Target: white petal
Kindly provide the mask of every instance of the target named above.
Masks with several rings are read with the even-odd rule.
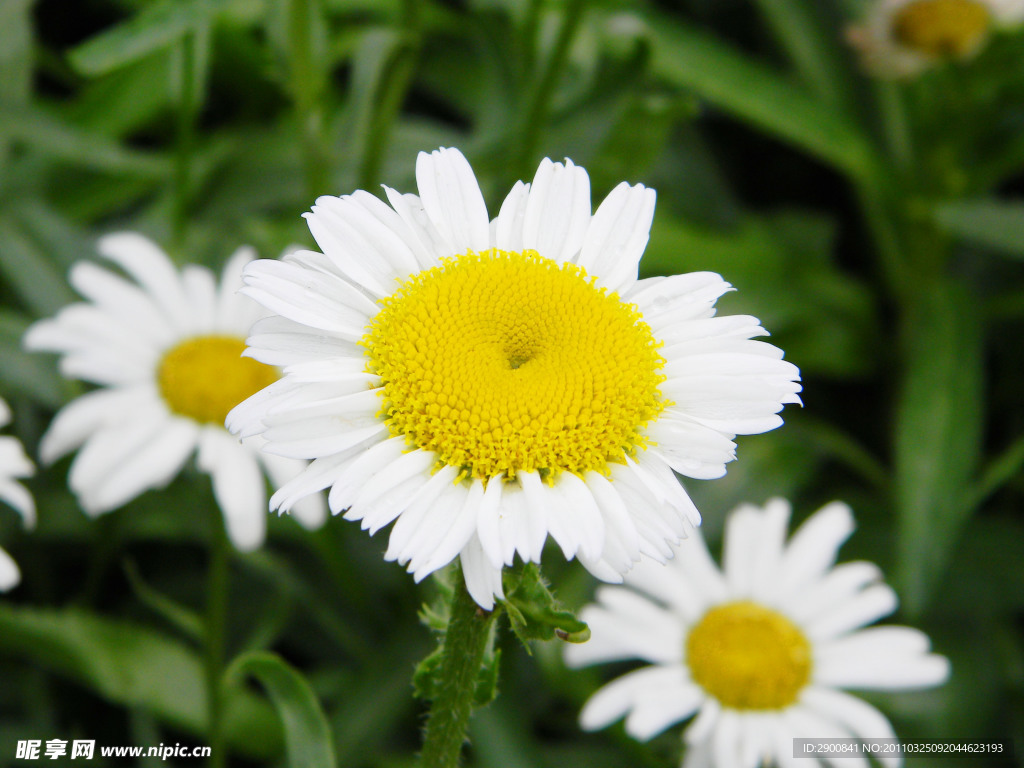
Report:
[[[655,664],[681,664],[685,640],[686,630],[677,616],[631,589],[614,586],[601,586],[597,592],[598,605],[588,605],[581,613],[581,618],[590,625],[592,636],[590,642],[566,647],[566,661],[575,666],[624,659],[640,659]]]
[[[818,581],[810,583],[806,589],[799,589],[789,592],[777,605],[797,621],[806,621],[822,613],[831,606],[846,602],[870,584],[882,581],[883,576],[881,571],[875,564],[865,561],[852,561],[837,565]]]
[[[243,285],[242,275],[246,265],[257,258],[256,252],[252,247],[244,246],[238,248],[229,258],[222,270],[217,295],[214,322],[215,328],[236,333],[243,337],[247,335],[251,326],[262,312],[256,303],[238,293]]]
[[[650,666],[631,672],[615,680],[598,690],[585,704],[580,714],[580,725],[585,730],[596,730],[604,727],[624,716],[636,707],[646,698],[667,687],[671,690],[679,690],[685,683],[685,673],[678,667]]]
[[[367,322],[377,312],[377,307],[354,287],[340,278],[303,268],[295,262],[260,260],[248,265],[245,270],[245,287],[241,292],[276,313],[305,326],[332,333],[349,341],[357,341],[365,335]]]
[[[394,437],[371,446],[355,460],[350,463],[336,480],[331,492],[331,508],[346,506],[356,507],[360,504],[368,504],[391,487],[415,476],[429,475],[429,471],[436,461],[436,456],[431,452],[419,450],[407,451],[403,437]],[[353,509],[349,519],[359,519],[357,510]],[[349,502],[344,504],[344,497],[349,497]],[[336,494],[338,498],[337,505],[334,500]]]
[[[811,639],[819,641],[829,639],[871,623],[893,612],[899,603],[893,589],[886,584],[873,584],[848,601],[834,607],[823,614],[811,619],[807,627],[808,634]]]
[[[502,540],[500,529],[500,519],[504,481],[503,474],[488,480],[483,497],[481,501],[477,527],[477,535],[481,546],[493,566],[500,569],[504,562]]]
[[[548,532],[549,503],[552,493],[546,489],[537,472],[527,472],[521,471],[516,474],[524,495],[524,504],[528,545],[528,552],[519,551],[525,561],[540,562],[542,551]]]
[[[258,445],[262,442],[257,438],[250,438],[247,443],[251,442],[250,450],[257,451],[257,456],[273,486],[279,488],[295,478],[309,466],[306,462],[273,455],[259,450]],[[323,494],[314,492],[297,501],[286,510],[306,529],[313,530],[320,528],[327,520],[327,505]]]
[[[529,197],[530,185],[521,181],[517,181],[503,202],[498,215],[493,223],[494,230],[493,243],[494,247],[500,250],[521,252],[524,248],[523,243],[523,228],[526,210],[526,205]]]
[[[188,329],[192,332],[206,334],[215,330],[217,297],[217,280],[211,271],[205,267],[193,264],[189,264],[182,269],[182,285],[186,294],[189,308]]]
[[[133,420],[99,430],[88,439],[73,461],[69,474],[69,485],[88,514],[100,514],[123,504],[148,489],[162,487],[178,473],[194,449],[198,427],[194,422],[154,411],[135,412]]]
[[[455,509],[461,508],[466,493],[455,486],[454,481],[460,469],[447,464],[433,474],[411,500],[408,506],[398,518],[392,530],[385,558],[390,561],[396,560],[404,566],[417,551],[431,551],[443,534],[440,518],[455,514]]]
[[[157,305],[155,298],[122,278],[91,262],[78,262],[71,267],[69,280],[78,292],[92,301],[104,311],[129,327],[136,323],[140,329],[164,329],[158,338],[165,343],[175,336],[169,321],[161,312],[162,307]],[[25,341],[31,342],[31,335]]]
[[[34,500],[30,492],[21,484],[5,478],[0,478],[0,500],[8,504],[21,515],[23,526],[30,530],[34,528],[36,523],[36,509]]]
[[[452,148],[441,148],[428,154],[422,152],[417,156],[416,172],[417,184],[422,205],[431,222],[453,250],[453,255],[471,250],[482,252],[489,248],[490,240],[489,218],[483,196],[471,167],[460,151]]]
[[[484,609],[490,611],[494,606],[494,598],[504,599],[501,566],[495,567],[491,562],[489,557],[485,555],[477,536],[473,535],[462,550],[460,558],[461,566],[467,589],[474,601]]]
[[[897,739],[890,723],[877,709],[860,699],[840,691],[812,686],[805,689],[801,694],[801,704],[836,721],[852,733],[854,737],[862,739]],[[897,768],[902,763],[898,756],[888,756],[881,754],[877,756],[882,764],[891,768]]]
[[[211,475],[215,498],[223,513],[228,535],[235,547],[240,551],[247,552],[258,548],[264,541],[266,529],[267,507],[265,482],[254,453],[229,434],[218,428],[207,427],[201,435],[197,464],[201,470]]]
[[[547,492],[552,497],[552,503],[548,505],[547,526],[552,537],[561,548],[566,559],[571,559],[581,550],[588,559],[600,558],[605,547],[605,523],[598,505],[585,482],[572,472],[563,472]]]
[[[269,316],[256,321],[247,340],[249,347],[243,354],[268,365],[285,366],[299,362],[337,358],[361,359],[365,362],[363,351],[356,343],[333,332],[313,329],[280,316]],[[243,297],[248,302],[252,301],[247,297]]]
[[[0,591],[8,591],[16,586],[20,581],[21,576],[19,568],[11,556],[0,546]]]
[[[188,327],[189,319],[185,294],[174,265],[164,251],[146,237],[131,231],[104,235],[97,241],[97,251],[120,266],[140,284],[159,305],[163,313],[179,330]]]
[[[413,558],[410,562],[410,566],[415,568],[415,577],[419,579],[450,562],[466,547],[470,539],[475,537],[478,516],[484,493],[483,482],[479,479],[473,479],[461,509],[449,519],[447,530],[430,555],[423,559]]]
[[[891,689],[911,689],[931,687],[943,683],[948,677],[950,669],[948,660],[941,656],[929,653],[930,645],[927,636],[915,629],[895,626],[869,628],[835,640],[819,644],[815,652],[814,677],[816,683],[842,687]]]
[[[129,388],[99,389],[78,397],[58,412],[41,440],[39,450],[42,463],[50,464],[80,445],[101,426],[145,406],[155,407],[153,387],[133,387]]]
[[[623,181],[609,194],[597,209],[588,227],[585,240],[577,263],[597,278],[597,286],[606,288],[611,292],[624,292],[636,281],[638,265],[647,243],[654,213],[656,195],[654,191],[641,185],[631,186]]]
[[[586,171],[566,159],[565,163],[554,163],[546,157],[540,164],[530,189],[524,216],[522,242],[524,248],[536,250],[541,256],[560,263],[574,260],[582,247],[591,216],[590,185]]]
[[[825,574],[835,561],[840,547],[855,529],[852,512],[848,506],[838,501],[824,507],[812,515],[797,529],[784,553],[780,571],[779,593],[783,594],[802,588]]]

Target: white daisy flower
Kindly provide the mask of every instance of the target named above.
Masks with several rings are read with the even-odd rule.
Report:
[[[600,729],[625,716],[625,730],[633,737],[643,741],[696,714],[683,736],[687,747],[684,768],[754,768],[765,765],[811,768],[821,764],[815,757],[793,759],[793,738],[895,738],[891,725],[874,707],[840,689],[906,690],[935,686],[949,678],[948,659],[929,652],[929,639],[917,629],[897,626],[862,628],[895,610],[898,600],[874,564],[862,561],[834,565],[839,547],[855,529],[850,507],[836,501],[813,514],[786,543],[790,509],[788,501],[775,498],[763,508],[742,505],[726,521],[722,570],[715,565],[699,532],[682,543],[676,556],[667,566],[643,561],[626,578],[626,586],[600,588],[596,603],[580,612],[593,634],[587,643],[565,647],[566,662],[573,667],[635,658],[650,663],[607,684],[588,700],[580,715],[581,726],[589,730]],[[867,768],[868,761],[845,756],[836,765]],[[884,766],[899,766],[899,757],[884,757]]]
[[[87,514],[96,515],[114,510],[149,489],[163,487],[173,479],[196,450],[198,468],[212,476],[214,494],[223,514],[230,539],[240,551],[256,549],[265,538],[267,504],[262,468],[276,486],[289,480],[305,467],[305,462],[260,453],[258,439],[239,442],[222,425],[230,408],[279,378],[279,370],[244,357],[245,335],[264,310],[240,294],[242,268],[256,256],[252,248],[239,248],[226,264],[219,283],[207,268],[191,264],[178,271],[167,255],[148,239],[136,233],[117,233],[100,238],[96,250],[126,272],[130,280],[88,261],[73,265],[69,282],[89,301],[66,306],[54,318],[35,322],[23,337],[26,348],[63,353],[60,365],[63,375],[91,382],[101,387],[74,400],[58,413],[40,443],[40,458],[47,464],[82,446],[70,467],[69,484]],[[294,515],[307,527],[321,526],[327,515],[323,499],[315,496],[294,507]]]
[[[865,70],[881,77],[900,78],[913,77],[942,60],[969,58],[979,51],[991,33],[998,28],[1015,25],[1024,21],[1024,0],[874,0],[863,23],[849,28],[847,34],[849,41],[859,51]]]
[[[28,459],[20,442],[14,437],[0,435],[0,500],[8,504],[21,514],[24,526],[29,530],[35,526],[36,514],[34,500],[26,488],[16,480],[31,476],[34,470],[32,462]],[[20,582],[20,572],[16,563],[4,549],[0,546],[0,591],[8,591]],[[10,422],[11,414],[7,403],[0,397],[0,429]]]
[[[283,378],[237,407],[228,417],[228,428],[244,436],[263,435],[267,452],[314,460],[306,472],[276,492],[270,504],[287,509],[300,498],[330,486],[329,506],[373,533],[395,520],[385,558],[405,564],[418,581],[460,555],[467,586],[477,603],[489,610],[502,594],[501,569],[515,559],[539,562],[547,535],[600,578],[617,581],[643,553],[662,558],[700,517],[672,471],[696,478],[719,477],[734,454],[733,436],[777,428],[783,403],[798,402],[798,373],[777,348],[751,338],[766,333],[752,316],[714,317],[714,302],[731,287],[711,272],[637,281],[638,263],[647,242],[655,204],[654,190],[621,183],[592,214],[588,175],[573,163],[542,162],[531,185],[517,182],[492,222],[470,165],[458,150],[442,149],[417,158],[418,196],[385,189],[390,206],[363,190],[343,197],[321,197],[305,218],[323,253],[300,250],[279,261],[256,261],[245,270],[245,293],[278,314],[254,326],[248,354],[265,363],[285,366]]]

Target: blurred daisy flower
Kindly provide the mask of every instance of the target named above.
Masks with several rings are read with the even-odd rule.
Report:
[[[516,183],[492,222],[468,160],[455,148],[420,154],[415,169],[420,196],[385,189],[390,206],[365,191],[319,199],[306,220],[322,252],[299,251],[277,262],[259,260],[245,269],[245,293],[278,314],[255,325],[248,354],[265,363],[285,366],[283,378],[231,411],[227,425],[242,436],[263,435],[267,452],[314,460],[307,471],[277,491],[270,503],[286,509],[306,495],[330,486],[329,507],[373,533],[395,520],[386,554],[420,579],[459,556],[469,593],[485,609],[502,593],[501,570],[515,558],[538,563],[548,536],[600,578],[617,581],[643,553],[662,558],[700,517],[672,471],[698,478],[719,477],[734,454],[733,436],[777,428],[783,403],[797,402],[799,372],[777,348],[751,338],[766,332],[749,316],[713,317],[715,300],[731,288],[715,273],[637,280],[637,269],[651,227],[656,193],[640,185],[619,184],[592,215],[589,176],[571,162],[542,161],[532,184]]]
[[[864,22],[849,28],[847,34],[849,41],[860,53],[866,71],[881,77],[900,78],[916,76],[930,66],[944,60],[969,58],[977,52],[995,29],[1021,23],[1024,19],[1024,0],[876,0],[871,4]]]
[[[891,725],[874,707],[840,689],[905,690],[936,686],[948,679],[948,659],[929,652],[929,639],[917,629],[897,626],[862,628],[895,610],[898,599],[874,564],[861,561],[834,565],[839,547],[854,530],[853,514],[845,504],[835,502],[816,512],[786,541],[791,505],[777,498],[762,508],[740,506],[726,521],[722,570],[715,565],[699,532],[682,543],[675,558],[667,566],[645,561],[626,576],[626,586],[600,588],[597,602],[580,613],[593,632],[589,642],[565,647],[565,660],[572,667],[637,658],[650,664],[609,683],[590,698],[579,716],[584,729],[600,729],[624,716],[626,732],[643,741],[696,714],[683,736],[688,749],[683,768],[755,768],[762,765],[820,766],[815,757],[792,759],[792,738],[895,738]],[[843,765],[868,766],[867,760],[843,755]],[[899,757],[884,757],[884,766],[899,766]]]
[[[87,514],[96,515],[115,509],[149,489],[162,487],[174,479],[196,450],[198,468],[212,476],[214,496],[223,513],[229,537],[238,550],[253,550],[264,541],[267,515],[266,486],[260,466],[277,486],[303,470],[305,463],[259,452],[259,439],[240,442],[223,427],[230,408],[279,378],[278,370],[243,356],[246,332],[264,311],[240,293],[242,269],[256,254],[242,247],[228,261],[219,282],[207,268],[191,264],[178,271],[167,255],[149,240],[135,233],[117,233],[99,239],[97,251],[123,270],[131,280],[88,261],[73,265],[69,282],[89,301],[64,307],[54,318],[35,322],[23,337],[26,348],[61,353],[60,369],[63,375],[97,384],[99,388],[74,400],[58,413],[40,443],[40,458],[47,464],[81,446],[70,468],[69,484]],[[327,514],[322,498],[311,497],[292,511],[307,528],[321,525]]]
[[[32,475],[34,469],[21,444],[16,438],[8,436],[0,436],[0,500],[8,504],[21,514],[25,528],[34,528],[36,515],[34,501],[28,490],[16,480]],[[6,591],[17,585],[20,580],[20,572],[15,562],[4,549],[0,546],[0,591]],[[6,402],[0,397],[0,429],[10,422],[10,411]]]

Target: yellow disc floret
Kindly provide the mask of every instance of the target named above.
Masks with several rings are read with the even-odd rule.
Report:
[[[461,468],[461,476],[486,479],[502,475],[511,480],[519,471],[538,471],[550,482],[561,472],[607,471],[608,462],[621,462],[645,444],[641,429],[665,407],[658,389],[664,362],[651,331],[636,308],[596,285],[580,266],[556,263],[533,252],[490,251],[447,258],[442,265],[413,276],[385,300],[362,342],[367,350],[369,371],[381,377],[382,412],[393,435],[404,435],[412,446],[437,452],[440,463]]]
[[[778,710],[793,704],[810,678],[812,664],[810,643],[801,631],[789,619],[777,612],[750,601],[737,601],[713,607],[691,631],[686,642],[687,662],[694,680],[708,693],[726,707],[743,710]]]
[[[161,395],[171,411],[199,422],[222,424],[231,408],[278,379],[277,369],[241,356],[245,348],[245,340],[231,336],[211,335],[189,338],[179,343],[164,354],[157,369],[157,383]]]
[[[973,53],[987,33],[991,22],[989,11],[985,5],[977,0],[914,0],[895,12],[892,29],[894,36],[900,43],[926,56],[939,57],[962,57]]]

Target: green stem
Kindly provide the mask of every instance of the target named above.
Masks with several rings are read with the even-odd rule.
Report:
[[[205,657],[205,673],[208,710],[208,731],[207,735],[211,753],[208,765],[212,768],[220,768],[226,764],[226,749],[223,728],[223,688],[222,684],[226,639],[226,618],[228,604],[230,544],[227,537],[221,512],[218,507],[213,506],[214,515],[208,572]]]
[[[382,76],[371,118],[372,124],[368,134],[357,186],[362,189],[370,189],[379,183],[380,170],[394,121],[406,98],[416,72],[422,43],[421,16],[418,0],[403,0],[401,17],[402,43],[392,52],[386,73]]]
[[[180,46],[179,85],[176,133],[176,147],[173,178],[174,188],[172,223],[173,241],[179,249],[183,244],[190,210],[191,186],[191,161],[195,143],[196,101],[196,61],[198,41],[196,32],[192,31],[183,36]]]
[[[315,14],[320,10],[312,6],[317,0],[290,0],[288,17],[288,41],[291,66],[291,87],[300,128],[306,180],[307,194],[311,199],[328,192],[330,173],[329,157],[324,143],[324,116],[322,106],[322,98],[326,88],[326,79],[324,71],[314,59]]]
[[[498,612],[484,612],[473,600],[466,589],[462,572],[455,573],[455,585],[449,621],[445,635],[440,668],[440,683],[437,694],[432,703],[425,731],[424,746],[421,755],[421,768],[453,768],[457,765],[466,732],[481,668],[490,639],[492,623]]]
[[[520,131],[513,138],[519,145],[518,162],[511,169],[516,172],[516,178],[527,178],[531,176],[539,150],[542,133],[547,120],[552,96],[559,79],[564,73],[564,67],[571,45],[582,22],[586,5],[585,0],[568,0],[563,13],[563,21],[557,37],[541,75],[536,81],[536,86],[531,93],[524,114],[524,119]]]

